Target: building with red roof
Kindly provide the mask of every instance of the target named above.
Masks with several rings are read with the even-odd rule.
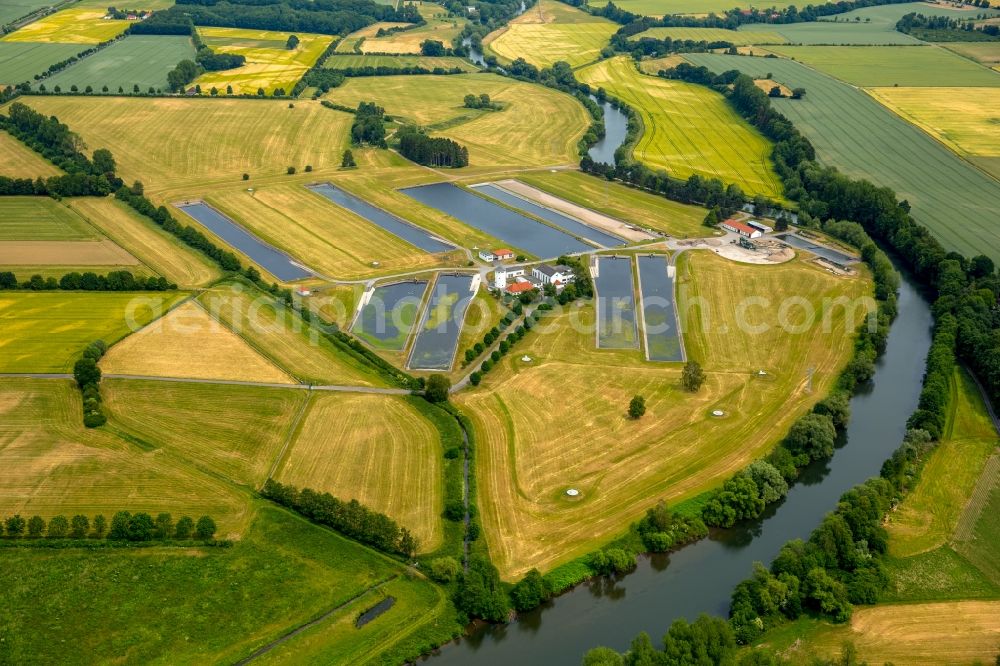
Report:
[[[733,219],[729,219],[720,224],[722,228],[736,233],[747,238],[757,238],[762,236],[762,232],[760,230]]]

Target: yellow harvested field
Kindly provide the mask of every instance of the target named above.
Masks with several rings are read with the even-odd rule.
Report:
[[[684,253],[678,269],[679,306],[688,356],[702,363],[708,378],[700,392],[688,395],[679,385],[681,365],[644,362],[641,351],[596,350],[594,340],[594,307],[589,304],[546,319],[519,344],[518,353],[504,358],[478,387],[453,398],[472,418],[478,438],[477,475],[485,535],[494,561],[505,579],[514,580],[533,567],[547,570],[601,546],[661,498],[673,504],[707,491],[773,447],[793,421],[829,390],[852,351],[853,332],[871,306],[868,280],[836,277],[801,259],[777,266],[735,264],[706,251]],[[632,395],[644,395],[648,413],[638,421],[627,418],[626,410]],[[834,299],[842,299],[859,306],[850,318]],[[807,390],[809,368],[814,367],[812,393]],[[566,497],[566,488],[578,488],[580,497]],[[724,409],[726,418],[711,417],[713,409]],[[754,376],[762,368],[768,372],[766,379]]]
[[[248,381],[290,384],[294,381],[232,331],[210,317],[205,310],[193,302],[186,302],[152,324],[135,333],[111,348],[100,364],[104,373],[122,375]]]
[[[391,517],[415,534],[420,541],[420,552],[426,552],[438,547],[442,538],[442,453],[438,431],[406,397],[362,394],[317,395],[313,397],[284,463],[275,477],[281,482],[328,492],[344,500],[354,499]]]
[[[643,130],[633,150],[634,157],[651,168],[664,169],[675,178],[686,179],[692,175],[719,179],[725,184],[738,184],[746,194],[760,194],[775,199],[782,199],[782,185],[773,168],[771,143],[732,109],[721,94],[700,85],[644,75],[638,71],[633,61],[626,57],[615,57],[585,68],[577,73],[577,78],[593,86],[601,87],[637,110],[643,122]]]
[[[152,453],[133,442],[117,437],[111,428],[90,429],[83,427],[80,390],[70,380],[62,381],[0,378],[0,455],[5,463],[0,468],[0,503],[6,516],[18,513],[26,517],[37,514],[47,519],[59,514],[69,517],[80,512],[90,517],[100,513],[109,521],[113,513],[120,510],[172,513],[175,520],[184,515],[195,518],[209,513],[216,520],[221,535],[241,529],[249,515],[245,492],[191,468],[190,464],[175,457]]]
[[[127,182],[142,180],[148,188],[197,187],[196,192],[209,181],[240,183],[244,171],[254,179],[262,176],[284,174],[288,166],[339,167],[351,121],[351,115],[323,108],[318,102],[299,100],[291,110],[287,102],[231,99],[130,98],[126,97],[96,98],[47,96],[30,98],[27,103],[41,113],[55,115],[81,135],[88,146],[109,148],[118,162],[120,176]]]
[[[769,93],[774,87],[778,87],[784,97],[790,97],[792,94],[791,89],[784,85],[772,79],[754,79],[754,85],[766,93]]]
[[[111,238],[161,275],[183,287],[201,286],[217,279],[221,274],[218,266],[196,251],[181,243],[174,237],[161,229],[152,221],[138,214],[124,204],[112,198],[82,197],[68,200],[71,208]]]
[[[548,67],[558,61],[568,62],[574,68],[597,60],[619,26],[609,20],[591,15],[555,0],[540,0],[537,4],[496,32],[490,34],[484,41],[485,50],[508,62],[521,58],[540,68]]]
[[[450,48],[452,42],[461,32],[465,24],[462,20],[444,15],[440,18],[429,18],[426,25],[380,37],[371,37],[366,39],[360,44],[361,53],[396,54],[417,54],[421,52],[421,45],[425,40],[441,41],[446,48]]]
[[[467,257],[459,250],[444,253],[432,254],[413,246],[371,222],[333,203],[299,183],[258,188],[251,197],[242,187],[209,195],[205,200],[244,226],[266,242],[285,251],[306,265],[328,276],[340,279],[362,279],[378,275],[439,267],[464,265]]]
[[[894,112],[927,132],[960,155],[968,157],[1000,157],[1000,88],[986,87],[973,88],[965,87],[951,88],[929,87],[886,87],[869,89],[870,94]]]
[[[212,87],[216,87],[221,95],[227,92],[227,86],[231,86],[234,95],[247,94],[256,95],[261,88],[269,95],[279,88],[290,94],[297,81],[312,67],[333,40],[332,36],[301,33],[295,33],[300,41],[296,49],[287,49],[285,45],[291,33],[231,28],[200,27],[198,31],[205,43],[216,52],[221,54],[242,55],[247,59],[243,66],[230,70],[206,72],[194,82],[202,87],[203,94],[209,94]]]
[[[0,176],[15,178],[31,177],[30,178],[55,176],[61,173],[59,169],[38,154],[4,131],[0,131]]]
[[[673,68],[682,63],[689,62],[681,55],[673,55],[667,56],[660,58],[652,58],[643,60],[639,62],[639,67],[642,72],[648,74],[656,76],[660,71]]]
[[[840,654],[844,641],[850,641],[856,646],[858,663],[864,662],[874,664],[891,663],[898,664],[959,665],[993,662],[1000,642],[1000,601],[959,601],[909,604],[880,604],[874,607],[856,607],[849,625],[832,625],[819,622],[795,644],[780,653],[794,663],[812,664],[812,656],[833,658]]]
[[[336,348],[315,329],[306,324],[301,317],[284,307],[271,296],[239,284],[222,284],[198,296],[198,301],[214,317],[236,331],[255,348],[262,351],[277,365],[299,380],[306,383],[363,386],[380,386],[384,383],[379,376],[368,367]],[[325,294],[317,294],[309,298],[308,306],[315,307],[317,300],[325,300]]]
[[[85,44],[97,44],[112,39],[125,31],[131,22],[124,20],[104,20],[106,8],[76,7],[62,10],[26,25],[4,37],[2,41],[15,42],[39,42]]]
[[[591,121],[583,106],[571,96],[550,89],[489,74],[439,76],[395,76],[350,78],[341,87],[331,90],[327,98],[335,102],[353,107],[362,101],[372,101],[385,108],[387,113],[434,130],[431,134],[449,137],[468,147],[471,166],[489,166],[516,165],[541,166],[577,163],[576,145]],[[505,106],[500,112],[464,109],[464,95],[488,93],[493,100]]]
[[[156,447],[157,455],[168,455],[221,475],[238,484],[259,487],[266,479],[289,435],[296,416],[308,398],[306,391],[245,386],[122,379],[105,379],[100,388],[113,427],[123,429],[138,439]]]
[[[112,241],[106,239],[90,241],[0,241],[0,266],[61,266],[76,267],[99,266],[115,266],[128,267],[137,266],[140,262],[125,250]]]
[[[358,45],[362,38],[366,40],[375,37],[379,30],[388,30],[392,28],[406,28],[413,25],[409,23],[386,21],[381,21],[365,27],[350,34],[343,38],[335,49],[335,53],[355,53]]]

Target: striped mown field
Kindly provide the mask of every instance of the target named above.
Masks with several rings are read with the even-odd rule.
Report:
[[[61,173],[60,169],[13,137],[5,132],[0,131],[0,176],[15,178],[31,178],[55,176]]]
[[[596,60],[618,27],[615,23],[600,17],[596,17],[555,0],[540,0],[536,5],[484,40],[485,52],[494,54],[502,61],[510,62],[520,57],[539,68],[548,67],[557,61],[566,61],[574,68]]]
[[[1000,183],[977,169],[929,136],[887,109],[864,92],[795,62],[782,59],[766,59],[707,54],[688,54],[687,59],[717,72],[739,69],[752,76],[761,76],[770,71],[774,79],[790,87],[804,87],[808,92],[803,100],[777,99],[772,101],[776,109],[785,114],[814,145],[820,162],[838,168],[850,176],[868,179],[877,184],[893,188],[898,196],[911,204],[914,217],[929,228],[945,246],[970,256],[985,254],[1000,262],[1000,228],[990,221],[996,219],[995,201],[1000,201]]]
[[[443,509],[443,452],[438,431],[420,412],[414,398],[365,394],[317,394],[312,399],[286,456],[275,476],[280,482],[327,492],[344,499],[354,499],[391,517],[419,538],[421,552],[433,551],[440,543],[443,535],[441,513]]]
[[[782,188],[770,158],[772,144],[731,109],[722,95],[703,86],[640,74],[629,57],[617,57],[590,66],[578,72],[579,79],[593,86],[600,86],[638,111],[645,126],[633,151],[635,158],[652,168],[666,169],[673,177],[685,179],[694,174],[738,185],[747,193],[764,195],[774,199],[781,199]]]
[[[628,39],[636,41],[646,37],[661,40],[668,37],[674,40],[705,41],[711,42],[724,41],[737,45],[768,44],[785,44],[788,40],[780,34],[776,32],[748,30],[731,30],[716,28],[677,27],[656,27],[637,34]]]

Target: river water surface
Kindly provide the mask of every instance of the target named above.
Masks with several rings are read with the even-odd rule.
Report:
[[[844,442],[830,460],[808,467],[781,504],[770,507],[762,519],[733,529],[715,532],[711,537],[672,554],[641,558],[636,571],[618,580],[602,579],[580,586],[507,626],[488,626],[446,647],[429,661],[435,665],[472,664],[479,666],[579,665],[586,650],[602,644],[623,652],[637,633],[647,631],[657,645],[672,621],[683,616],[692,621],[701,612],[726,615],[732,588],[749,575],[754,561],[769,563],[788,539],[805,538],[847,489],[879,473],[882,464],[901,442],[907,419],[918,403],[925,356],[930,344],[931,310],[910,282],[904,280],[899,297],[899,315],[891,328],[887,352],[879,361],[872,386],[851,399],[852,416]]]

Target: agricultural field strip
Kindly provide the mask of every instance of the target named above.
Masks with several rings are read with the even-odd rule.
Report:
[[[167,74],[182,59],[195,59],[195,50],[189,37],[158,35],[131,35],[94,54],[83,59],[33,86],[37,91],[41,84],[50,91],[59,86],[66,92],[75,84],[81,92],[89,85],[97,92],[105,86],[113,93],[120,87],[130,93],[136,84],[143,93],[149,88],[167,89]]]
[[[67,43],[95,45],[117,37],[129,27],[130,22],[125,20],[103,20],[107,9],[79,6],[66,8],[32,22],[5,36],[2,41],[11,42]]]
[[[816,147],[819,160],[855,177],[863,177],[890,187],[912,204],[915,218],[925,224],[946,246],[970,255],[985,253],[1000,262],[1000,230],[989,224],[990,202],[1000,200],[1000,182],[986,175],[923,132],[884,107],[865,93],[796,62],[782,59],[763,59],[698,53],[684,56],[694,63],[718,71],[737,68],[754,77],[770,70],[776,79],[791,87],[805,87],[808,91],[807,100],[775,100],[775,107],[790,119]]]
[[[985,508],[989,502],[990,495],[995,489],[1000,479],[1000,454],[994,454],[989,459],[977,483],[965,509],[961,515],[953,536],[955,541],[969,541],[973,539],[976,526]]]
[[[34,76],[44,73],[50,66],[74,56],[86,49],[87,45],[34,42],[20,42],[0,41],[0,85],[13,86],[25,82],[31,82]]]
[[[770,160],[770,143],[731,110],[720,95],[702,86],[647,76],[638,72],[628,59],[614,58],[580,71],[579,78],[594,85],[602,85],[612,94],[637,107],[646,117],[644,130],[633,150],[635,156],[653,166],[662,166],[674,171],[677,176],[685,178],[692,173],[719,178],[725,183],[735,182],[748,192],[756,192],[773,197],[780,197],[781,189]],[[710,123],[679,122],[677,102],[711,113]],[[661,142],[667,142],[670,151],[658,149]]]

